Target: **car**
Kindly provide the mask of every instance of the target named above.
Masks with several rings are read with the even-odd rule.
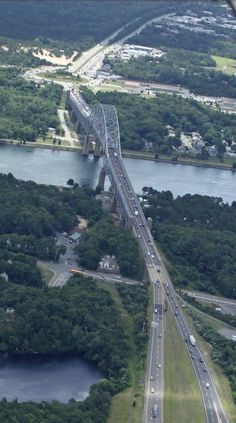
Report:
[[[206,383],[205,386],[208,390],[209,388],[209,383]]]
[[[159,312],[158,311],[156,307],[155,309],[155,313]]]
[[[190,354],[193,352],[190,348],[189,351]]]
[[[161,364],[159,362],[158,367],[159,368],[161,368]]]
[[[195,357],[194,354],[193,356],[192,354],[191,357],[194,361]]]
[[[153,387],[151,390],[151,393],[154,393],[155,392]]]
[[[157,418],[158,416],[158,408],[157,404],[154,404],[154,405],[152,409],[152,416],[153,418]]]
[[[147,255],[150,256],[150,252],[148,250]]]
[[[207,372],[207,369],[205,368],[203,368],[203,372]]]
[[[162,334],[160,332],[159,337],[162,337]]]
[[[153,380],[153,376],[150,376],[150,380]]]
[[[174,316],[178,316],[178,313],[177,312],[173,313],[176,315]]]
[[[203,359],[201,358],[199,358],[199,360],[202,364],[203,363]]]
[[[154,258],[154,255],[152,253],[151,257]]]
[[[139,233],[138,238],[141,238],[141,235]]]

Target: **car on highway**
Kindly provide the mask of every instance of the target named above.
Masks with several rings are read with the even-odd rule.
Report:
[[[203,359],[201,358],[199,358],[199,360],[202,364],[203,363]]]
[[[205,386],[208,390],[209,388],[209,383],[206,383]]]
[[[154,393],[155,392],[153,387],[151,390],[151,393]]]
[[[158,408],[157,404],[154,404],[154,405],[152,409],[152,416],[153,418],[157,418],[158,416]]]
[[[160,332],[159,337],[162,337],[162,334]]]
[[[155,313],[159,312],[158,311],[156,307],[155,309]]]
[[[159,362],[158,367],[159,368],[161,368],[161,364]]]
[[[207,372],[207,369],[205,368],[203,368],[203,372]]]
[[[153,376],[151,374],[150,379],[151,380],[153,380]]]

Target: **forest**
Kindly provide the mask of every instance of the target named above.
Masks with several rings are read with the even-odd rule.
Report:
[[[66,42],[76,42],[78,48],[83,49],[102,40],[122,26],[140,16],[149,15],[151,11],[158,14],[159,6],[153,2],[145,2],[140,1],[136,2],[116,1],[99,1],[99,8],[96,1],[92,0],[88,2],[83,0],[78,3],[76,0],[67,0],[66,5],[61,0],[53,0],[41,3],[30,0],[28,1],[24,0],[20,2],[14,0],[12,1],[1,1],[0,31],[0,35],[20,40],[31,40],[40,38],[41,42],[44,41],[46,47],[48,43],[51,39]]]
[[[79,256],[79,261],[80,265],[90,269],[97,269],[100,259],[104,254],[115,255],[122,275],[136,278],[142,280],[144,269],[144,261],[139,249],[138,243],[132,236],[131,231],[125,231],[119,226],[113,224],[112,219],[110,215],[106,215],[92,226],[84,235],[76,248],[76,250]]]
[[[89,396],[84,402],[70,401],[67,405],[55,401],[38,404],[31,402],[19,404],[15,401],[7,402],[5,398],[0,401],[0,420],[15,423],[63,423],[67,422],[104,423],[108,415],[112,395],[127,387],[129,380],[127,361],[130,347],[122,325],[122,320],[114,302],[108,292],[96,286],[94,280],[80,276],[72,277],[67,285],[61,289],[47,287],[37,266],[37,258],[48,260],[57,260],[62,248],[55,244],[55,232],[69,231],[78,221],[78,214],[89,220],[89,230],[96,232],[96,225],[100,223],[100,232],[103,224],[108,231],[114,228],[109,246],[114,252],[120,245],[123,249],[129,245],[130,254],[126,257],[123,252],[120,262],[124,261],[128,267],[132,265],[136,271],[138,248],[130,234],[111,224],[99,201],[95,199],[96,192],[87,187],[80,187],[75,183],[69,188],[58,188],[54,186],[38,185],[34,182],[17,180],[11,174],[5,175],[0,174],[0,193],[1,197],[0,214],[0,352],[12,354],[63,354],[68,353],[77,354],[83,358],[95,363],[101,371],[104,378],[91,387]],[[147,302],[146,287],[139,287],[138,292],[133,293],[135,308],[132,313],[134,317],[135,337],[144,358],[147,333],[139,334],[140,324],[147,322],[145,313]],[[100,252],[106,251],[106,241],[101,239]],[[139,313],[140,300],[143,303]],[[14,310],[9,314],[7,308]]]
[[[113,72],[127,79],[149,82],[171,84],[178,84],[185,88],[189,89],[193,94],[202,94],[210,96],[215,96],[236,97],[236,77],[228,75],[215,70],[212,67],[216,66],[216,62],[209,55],[201,53],[197,53],[184,50],[168,49],[164,48],[165,54],[159,59],[148,57],[144,57],[134,58],[128,61],[122,60],[106,59],[106,63],[109,63],[112,67]]]
[[[182,197],[173,198],[172,192],[158,192],[152,188],[144,187],[144,195],[151,207],[144,209],[145,215],[153,218],[153,224],[154,236],[171,264],[169,270],[175,285],[181,288],[195,289],[236,299],[236,266],[235,262],[236,250],[236,201],[230,205],[223,202],[221,198],[187,194]]]
[[[95,95],[85,87],[82,90],[82,94],[88,103],[93,104],[97,101],[106,104],[113,104],[117,109],[120,127],[121,141],[121,145],[122,149],[140,150],[144,149],[145,141],[152,142],[154,153],[171,154],[174,147],[180,146],[180,132],[182,131],[188,134],[194,131],[200,134],[207,145],[216,145],[220,151],[223,139],[231,144],[236,138],[236,127],[235,116],[224,113],[191,99],[186,99],[179,96],[173,95],[158,94],[157,98],[144,98],[140,96],[115,92],[99,92]],[[176,137],[168,137],[167,125],[171,125],[175,131]]]
[[[206,53],[210,55],[218,55],[231,58],[236,60],[235,40],[236,42],[236,31],[218,24],[221,18],[229,18],[229,11],[225,8],[221,7],[221,4],[215,4],[208,2],[206,6],[206,10],[212,12],[214,17],[216,18],[216,22],[201,22],[200,26],[204,31],[195,31],[185,25],[177,25],[173,20],[160,22],[151,24],[145,27],[143,31],[139,34],[129,38],[128,43],[141,45],[158,48],[163,47],[168,47],[178,49],[180,48],[186,50],[202,53]],[[198,17],[206,16],[207,17],[202,8],[201,2],[191,2],[191,16]],[[177,6],[176,11],[178,16],[186,15],[186,8]]]
[[[29,423],[68,422],[104,423],[108,413],[111,399],[111,395],[126,387],[128,382],[127,359],[129,348],[122,326],[121,318],[109,293],[97,287],[94,281],[78,276],[72,278],[69,284],[61,289],[56,288],[50,289],[46,288],[40,289],[16,285],[6,281],[0,277],[0,348],[1,352],[7,352],[16,354],[75,353],[96,364],[106,378],[91,387],[89,396],[84,402],[71,401],[67,404],[61,404],[56,401],[50,403],[44,402],[40,404],[29,402],[18,404],[17,401],[7,402],[4,398],[0,403],[0,421]],[[14,310],[10,317],[6,310],[10,305]]]
[[[39,135],[44,137],[48,131],[48,127],[60,128],[60,123],[57,114],[57,110],[60,103],[62,92],[62,87],[53,83],[45,86],[38,87],[32,82],[25,81],[20,75],[18,70],[14,68],[7,69],[1,68],[0,71],[0,138],[15,139],[26,141],[35,141]]]

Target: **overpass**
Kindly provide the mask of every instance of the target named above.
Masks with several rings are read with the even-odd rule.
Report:
[[[113,105],[97,104],[92,109],[74,89],[67,93],[66,107],[69,111],[72,120],[77,125],[82,124],[86,134],[83,146],[83,153],[88,154],[92,135],[95,144],[95,155],[103,154],[103,165],[99,178],[99,187],[103,189],[106,175],[109,178],[113,195],[113,209],[117,208],[123,225],[132,229],[134,235],[138,241],[144,256],[146,267],[153,290],[153,311],[149,342],[146,377],[145,378],[145,399],[143,421],[147,423],[152,423],[154,418],[156,423],[163,423],[164,419],[163,413],[164,379],[163,369],[164,365],[164,303],[167,302],[175,318],[181,336],[187,348],[198,383],[204,406],[207,423],[227,423],[227,418],[211,377],[207,370],[200,351],[196,345],[195,350],[195,356],[189,347],[188,340],[191,331],[178,302],[172,282],[153,241],[150,231],[138,199],[135,194],[122,160],[119,127],[116,110]],[[200,364],[204,363],[204,367]]]

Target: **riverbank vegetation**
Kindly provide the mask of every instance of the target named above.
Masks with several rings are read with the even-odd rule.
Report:
[[[46,136],[49,127],[54,127],[56,131],[60,130],[60,123],[57,115],[57,111],[62,95],[62,87],[53,83],[45,86],[37,86],[32,82],[27,82],[21,77],[18,70],[14,68],[7,69],[3,68],[0,71],[0,138],[13,139],[17,139],[23,141],[35,141],[39,135]]]
[[[225,140],[231,145],[236,138],[236,125],[234,116],[219,111],[193,100],[174,95],[158,94],[156,98],[144,98],[140,96],[115,92],[98,92],[95,96],[89,89],[82,87],[82,94],[88,103],[93,104],[98,101],[104,104],[114,104],[117,110],[120,125],[121,143],[122,148],[133,150],[142,150],[147,142],[151,142],[154,153],[159,154],[172,154],[181,143],[180,138],[181,131],[187,134],[194,132],[198,132],[202,137],[207,146],[216,145],[220,155],[223,147],[222,141]],[[166,126],[171,125],[175,130],[174,136],[169,136]]]
[[[157,60],[151,57],[144,57],[134,58],[128,61],[124,60],[111,59],[107,58],[105,62],[110,64],[113,72],[121,76],[126,79],[156,83],[173,84],[186,88],[195,94],[200,94],[217,97],[221,96],[230,97],[236,97],[236,76],[225,74],[216,70],[216,62],[212,59],[210,55],[192,52],[180,49],[163,49],[165,54]]]
[[[236,288],[235,284],[236,272],[235,260],[236,252],[236,205],[234,201],[231,205],[223,203],[222,199],[198,195],[188,195],[174,199],[170,192],[158,192],[150,188],[144,187],[145,197],[151,208],[144,208],[145,215],[152,217],[155,237],[172,265],[170,269],[171,275],[177,287],[192,288],[209,292],[215,294],[219,293],[232,298],[236,298]]]

